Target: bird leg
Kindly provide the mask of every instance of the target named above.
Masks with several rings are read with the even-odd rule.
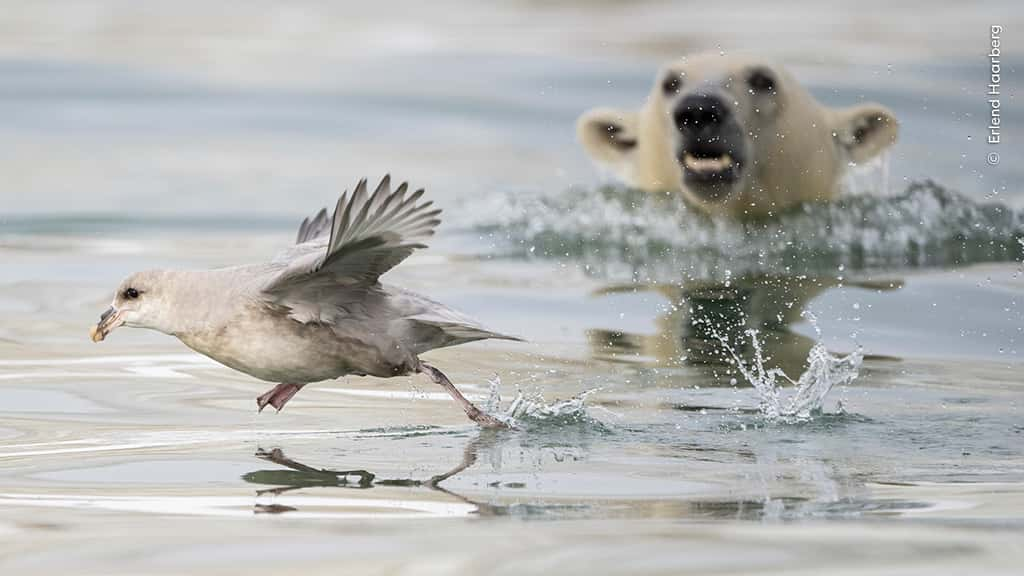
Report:
[[[279,412],[285,405],[305,384],[294,384],[282,383],[257,398],[256,400],[260,413],[269,404]]]
[[[484,428],[491,429],[510,429],[509,425],[488,414],[480,409],[459,392],[449,379],[439,370],[427,364],[421,362],[419,368],[419,372],[426,374],[437,384],[441,386],[462,408],[468,417],[474,422]]]

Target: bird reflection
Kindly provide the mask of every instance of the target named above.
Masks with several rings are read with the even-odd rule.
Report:
[[[667,439],[641,449],[667,458],[681,475],[694,474],[698,483],[703,479],[699,470],[707,461],[727,466],[736,480],[725,493],[712,492],[666,496],[607,498],[582,503],[576,493],[551,494],[537,502],[525,502],[518,497],[504,505],[479,501],[443,487],[444,482],[491,458],[487,451],[515,446],[534,452],[567,445],[584,445],[595,439],[608,447],[608,442],[631,447],[644,447],[654,429],[640,424],[611,435],[567,435],[554,441],[545,435],[535,443],[518,443],[507,435],[485,431],[466,442],[460,462],[448,470],[425,478],[384,478],[366,469],[334,469],[311,466],[288,457],[281,448],[257,451],[255,457],[281,468],[254,471],[243,476],[244,481],[267,487],[256,490],[256,496],[279,495],[298,490],[316,488],[367,490],[388,487],[404,487],[440,493],[472,507],[472,513],[482,517],[613,518],[713,519],[724,520],[779,521],[804,518],[843,517],[864,513],[892,513],[923,508],[928,504],[908,500],[874,499],[860,471],[848,464],[856,459],[856,452],[830,446],[810,446],[796,453],[772,440],[738,447],[731,442],[711,447],[696,440],[677,442]],[[610,468],[590,467],[579,477],[584,484],[598,478],[612,486],[633,472],[615,465]],[[254,514],[284,514],[301,511],[300,498],[287,503],[254,503]],[[485,484],[490,488],[523,488],[523,482],[506,481]],[[577,470],[561,468],[560,475]]]
[[[406,487],[423,488],[445,494],[475,507],[478,515],[500,515],[503,508],[473,500],[442,487],[441,483],[473,466],[476,462],[480,448],[493,440],[494,432],[484,431],[467,444],[463,451],[462,459],[454,468],[425,479],[403,478],[381,478],[375,473],[362,469],[336,470],[312,467],[288,457],[281,448],[257,449],[255,457],[288,469],[259,470],[242,475],[243,480],[254,484],[274,486],[256,491],[256,496],[275,495],[306,488],[321,487],[360,489],[371,489],[377,487]],[[253,511],[258,514],[280,514],[298,510],[292,506],[256,503]]]
[[[829,289],[844,286],[876,290],[894,290],[902,287],[902,281],[841,281],[835,278],[757,276],[741,278],[726,283],[692,282],[676,284],[613,284],[598,290],[596,296],[646,291],[660,293],[668,302],[667,310],[656,319],[657,334],[636,334],[618,330],[592,329],[587,334],[593,355],[598,358],[622,362],[642,362],[662,366],[693,364],[714,366],[731,363],[732,357],[723,346],[723,339],[742,357],[752,356],[751,343],[746,330],[757,330],[766,357],[783,370],[800,370],[815,341],[791,330],[790,326],[799,320],[808,303]]]

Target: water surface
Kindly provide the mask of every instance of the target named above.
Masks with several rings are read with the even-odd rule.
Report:
[[[984,50],[989,17],[1019,24],[1020,10],[1000,1],[973,7],[885,6],[914,27],[878,25],[838,8],[802,7],[798,16],[703,7],[699,19],[683,4],[508,3],[494,9],[456,2],[435,10],[319,5],[238,10],[188,3],[145,10],[91,2],[7,12],[0,46],[0,172],[0,490],[0,572],[11,573],[177,574],[278,573],[707,573],[1015,573],[1024,559],[1024,463],[1021,167],[984,163]],[[522,392],[515,432],[478,431],[424,378],[346,379],[309,386],[281,413],[256,414],[254,397],[269,386],[219,366],[164,335],[123,329],[96,346],[86,336],[122,276],[144,267],[216,267],[267,258],[291,241],[298,223],[360,177],[386,173],[424,185],[446,210],[444,226],[432,246],[389,274],[388,281],[426,293],[528,343],[480,343],[428,354],[471,398],[486,401],[498,376],[503,410]],[[784,59],[818,98],[835,106],[876,99],[902,118],[901,140],[886,162],[859,170],[838,205],[803,209],[748,229],[719,223],[603,181],[573,142],[572,122],[593,104],[639,105],[661,60],[695,49],[744,49]],[[807,414],[775,418],[735,361],[756,362],[749,330],[756,330],[764,365],[799,379],[814,351],[864,355],[855,378],[838,383]],[[557,403],[588,392],[582,405]]]

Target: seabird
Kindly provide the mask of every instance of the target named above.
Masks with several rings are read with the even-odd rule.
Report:
[[[96,343],[120,326],[152,329],[174,336],[190,348],[236,370],[277,385],[256,399],[260,412],[269,404],[279,411],[306,384],[352,375],[390,377],[422,373],[444,388],[461,406],[469,418],[483,427],[500,428],[507,426],[466,399],[443,373],[418,357],[426,351],[490,338],[514,340],[518,338],[487,330],[471,319],[439,303],[411,291],[381,283],[378,278],[424,245],[420,242],[435,233],[441,211],[428,201],[421,202],[422,188],[409,194],[406,182],[392,190],[390,177],[386,175],[371,195],[363,178],[351,194],[343,193],[330,217],[325,209],[300,224],[296,244],[267,263],[208,270],[150,270],[132,274],[119,285],[111,305],[90,332]]]

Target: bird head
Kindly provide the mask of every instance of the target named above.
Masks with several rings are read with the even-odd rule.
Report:
[[[168,308],[165,298],[167,291],[163,289],[167,274],[162,271],[151,270],[132,274],[119,285],[110,307],[100,317],[100,321],[89,331],[93,342],[100,342],[111,332],[121,326],[151,328],[163,331]]]

